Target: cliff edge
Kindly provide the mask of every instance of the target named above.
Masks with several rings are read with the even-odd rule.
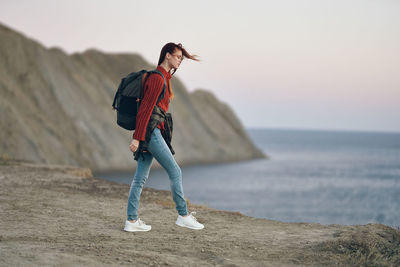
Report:
[[[400,231],[381,224],[355,225],[350,226],[336,225],[324,225],[312,223],[286,223],[277,221],[248,217],[239,213],[222,211],[192,204],[188,201],[189,211],[197,211],[196,218],[206,226],[203,230],[197,231],[179,227],[175,223],[177,214],[170,192],[145,188],[141,196],[140,217],[153,228],[150,232],[128,233],[122,230],[126,216],[126,208],[129,185],[118,184],[93,178],[89,169],[0,160],[0,266],[112,266],[116,265],[145,266],[355,266],[400,266]]]

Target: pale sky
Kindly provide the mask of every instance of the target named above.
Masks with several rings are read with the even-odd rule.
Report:
[[[394,0],[311,0],[239,1],[217,0],[196,1],[72,0],[34,0],[0,0],[0,22],[38,41],[47,47],[57,46],[69,53],[82,52],[91,47],[107,52],[126,52],[139,53],[151,63],[156,64],[162,47],[167,42],[181,42],[188,51],[201,57],[202,62],[184,61],[176,74],[190,91],[200,88],[212,91],[218,98],[231,106],[246,127],[291,128],[382,131],[400,131],[400,1]]]

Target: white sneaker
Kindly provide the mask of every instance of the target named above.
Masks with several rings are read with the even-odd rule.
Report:
[[[140,220],[140,218],[139,218],[133,223],[127,220],[126,220],[125,224],[124,231],[130,232],[143,231],[149,231],[151,230],[151,226],[150,225],[146,225],[144,221]]]
[[[198,222],[196,218],[192,215],[197,213],[195,212],[191,212],[188,216],[184,217],[180,215],[178,215],[178,217],[176,221],[176,223],[178,226],[185,227],[196,230],[199,230],[204,228],[204,225]]]

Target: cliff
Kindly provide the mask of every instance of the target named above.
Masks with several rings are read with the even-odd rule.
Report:
[[[141,195],[140,218],[153,227],[150,232],[130,233],[122,231],[126,215],[126,203],[130,185],[118,184],[93,178],[89,169],[82,169],[63,166],[41,165],[24,162],[5,161],[0,159],[0,266],[118,266],[122,265],[137,266],[400,266],[400,231],[381,224],[355,225],[324,225],[312,223],[286,223],[277,221],[248,217],[236,212],[222,211],[195,205],[188,201],[189,211],[197,211],[196,218],[206,226],[203,230],[196,231],[174,225],[177,214],[170,192],[144,188]]]
[[[47,49],[37,42],[0,24],[0,154],[12,158],[23,159],[46,163],[88,166],[96,170],[131,168],[134,162],[128,146],[133,134],[116,126],[116,115],[111,106],[114,94],[121,77],[133,71],[156,68],[136,54],[108,54],[93,50],[69,55],[57,48]],[[170,104],[174,119],[174,135],[172,144],[175,148],[177,161],[181,164],[193,164],[250,159],[265,156],[253,145],[233,111],[209,92],[201,90],[189,94],[178,78],[174,77],[172,83],[176,97]]]

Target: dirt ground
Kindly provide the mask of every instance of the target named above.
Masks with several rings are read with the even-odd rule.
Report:
[[[0,266],[91,266],[114,265],[149,266],[295,266],[299,265],[328,266],[360,266],[400,266],[400,231],[380,224],[373,224],[353,226],[311,224],[305,223],[287,223],[244,216],[239,213],[227,212],[189,204],[189,210],[197,212],[196,217],[198,221],[205,224],[205,229],[197,231],[175,226],[176,213],[170,192],[150,189],[143,190],[141,199],[140,218],[152,226],[152,231],[148,232],[127,233],[123,231],[129,186],[92,178],[90,170],[63,166],[40,165],[31,163],[2,160],[0,164]]]

